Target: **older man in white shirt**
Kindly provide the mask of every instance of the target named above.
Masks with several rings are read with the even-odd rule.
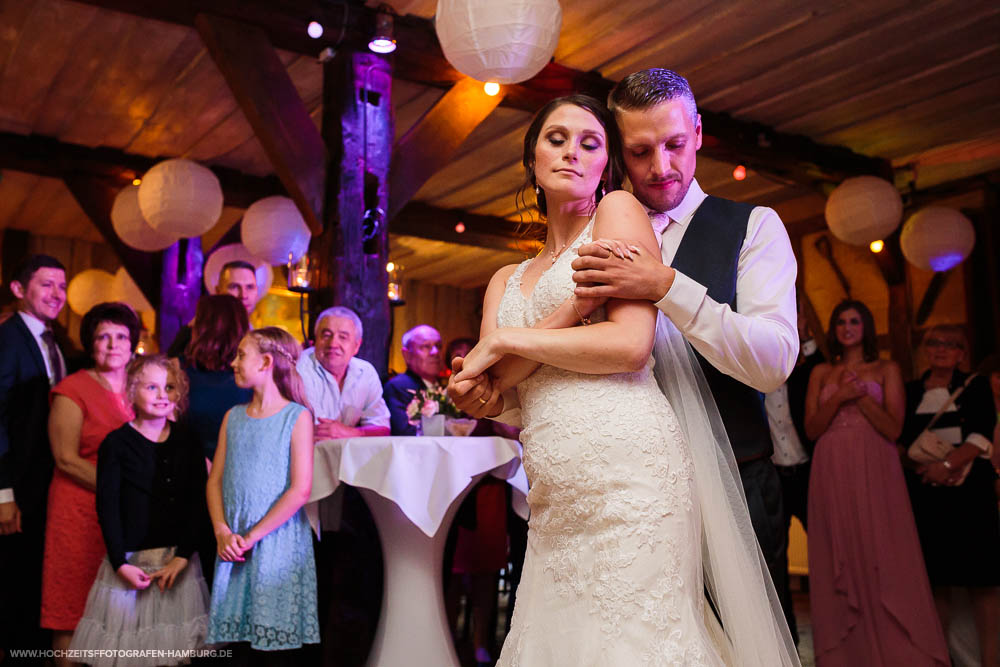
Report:
[[[342,307],[332,307],[320,313],[315,328],[315,347],[305,350],[298,360],[297,369],[301,377],[316,420],[314,435],[315,441],[349,437],[390,435],[390,414],[382,396],[382,386],[376,370],[370,363],[356,357],[362,341],[363,327],[359,318],[352,310]]]

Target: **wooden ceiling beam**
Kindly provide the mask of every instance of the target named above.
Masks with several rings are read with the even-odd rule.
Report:
[[[64,175],[63,180],[81,208],[98,230],[106,243],[115,251],[126,270],[151,305],[158,310],[161,302],[160,283],[162,263],[162,252],[150,253],[137,250],[125,244],[118,236],[113,227],[110,215],[114,201],[121,188],[120,184],[114,180],[76,171]]]
[[[6,169],[61,179],[75,172],[116,182],[119,188],[139,177],[157,163],[175,156],[150,157],[128,153],[108,147],[91,147],[61,142],[54,138],[37,135],[24,135],[0,132],[0,169]],[[255,201],[267,196],[287,193],[276,176],[258,177],[225,167],[208,166],[219,179],[227,206],[246,208]]]
[[[436,241],[508,251],[531,252],[540,246],[534,239],[544,238],[545,225],[538,223],[520,223],[502,218],[468,213],[460,210],[439,208],[412,201],[404,207],[395,218],[391,220],[389,230],[391,234],[410,236]],[[459,222],[464,225],[464,231],[460,232],[455,229]]]
[[[316,57],[325,49],[365,49],[374,26],[376,9],[349,3],[329,3],[316,0],[290,0],[280,3],[263,0],[75,0],[80,2],[151,19],[192,26],[198,14],[204,13],[233,19],[262,28],[275,47]],[[847,148],[821,144],[801,135],[785,134],[763,124],[736,119],[729,115],[701,109],[705,136],[701,155],[775,175],[787,181],[826,191],[849,176],[872,174],[892,179],[892,168],[888,161],[856,153]],[[394,27],[398,48],[394,55],[394,76],[415,83],[447,89],[464,77],[444,58],[431,20],[406,14],[395,18]],[[531,80],[506,87],[502,105],[532,112],[553,98],[576,92],[587,93],[603,99],[615,83],[596,72],[583,72],[551,62]],[[306,27],[311,20],[321,21],[326,30],[320,39],[312,39],[306,33]]]
[[[466,77],[453,85],[451,89],[431,107],[397,143],[393,148],[389,179],[389,204],[388,219],[392,220],[427,180],[449,163],[463,142],[492,112],[500,102],[503,95],[488,96],[484,91],[481,82]]]
[[[323,139],[285,68],[263,29],[238,21],[200,13],[195,19],[195,26],[267,155],[276,173],[298,207],[313,234],[321,234],[328,156]]]

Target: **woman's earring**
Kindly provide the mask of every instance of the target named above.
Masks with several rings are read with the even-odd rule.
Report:
[[[539,186],[537,185],[535,185],[534,190],[536,194],[536,197],[540,195],[541,194],[541,190]]]

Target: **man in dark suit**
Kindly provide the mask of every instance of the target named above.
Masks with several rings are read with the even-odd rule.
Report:
[[[65,360],[55,341],[51,325],[66,303],[66,272],[60,261],[45,255],[35,255],[27,259],[12,275],[10,287],[18,302],[18,312],[0,324],[0,579],[0,630],[4,652],[14,648],[48,648],[48,640],[39,626],[42,564],[47,495],[53,469],[53,461],[48,436],[49,389],[66,374]]]
[[[406,409],[413,398],[416,391],[439,384],[439,377],[442,370],[441,347],[441,334],[430,325],[418,325],[402,335],[402,354],[407,365],[407,371],[392,378],[384,385],[383,396],[390,412],[391,434],[396,435],[416,435],[416,426],[410,424]]]

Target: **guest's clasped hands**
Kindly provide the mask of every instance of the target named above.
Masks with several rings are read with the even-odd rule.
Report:
[[[138,590],[144,590],[155,582],[158,586],[160,591],[171,589],[178,575],[188,565],[188,559],[176,556],[161,569],[149,574],[137,566],[126,563],[117,569],[117,573],[131,588]]]
[[[242,556],[253,547],[257,540],[250,537],[249,533],[245,536],[230,531],[216,534],[217,544],[217,552],[220,559],[229,562],[242,562],[246,559]]]

